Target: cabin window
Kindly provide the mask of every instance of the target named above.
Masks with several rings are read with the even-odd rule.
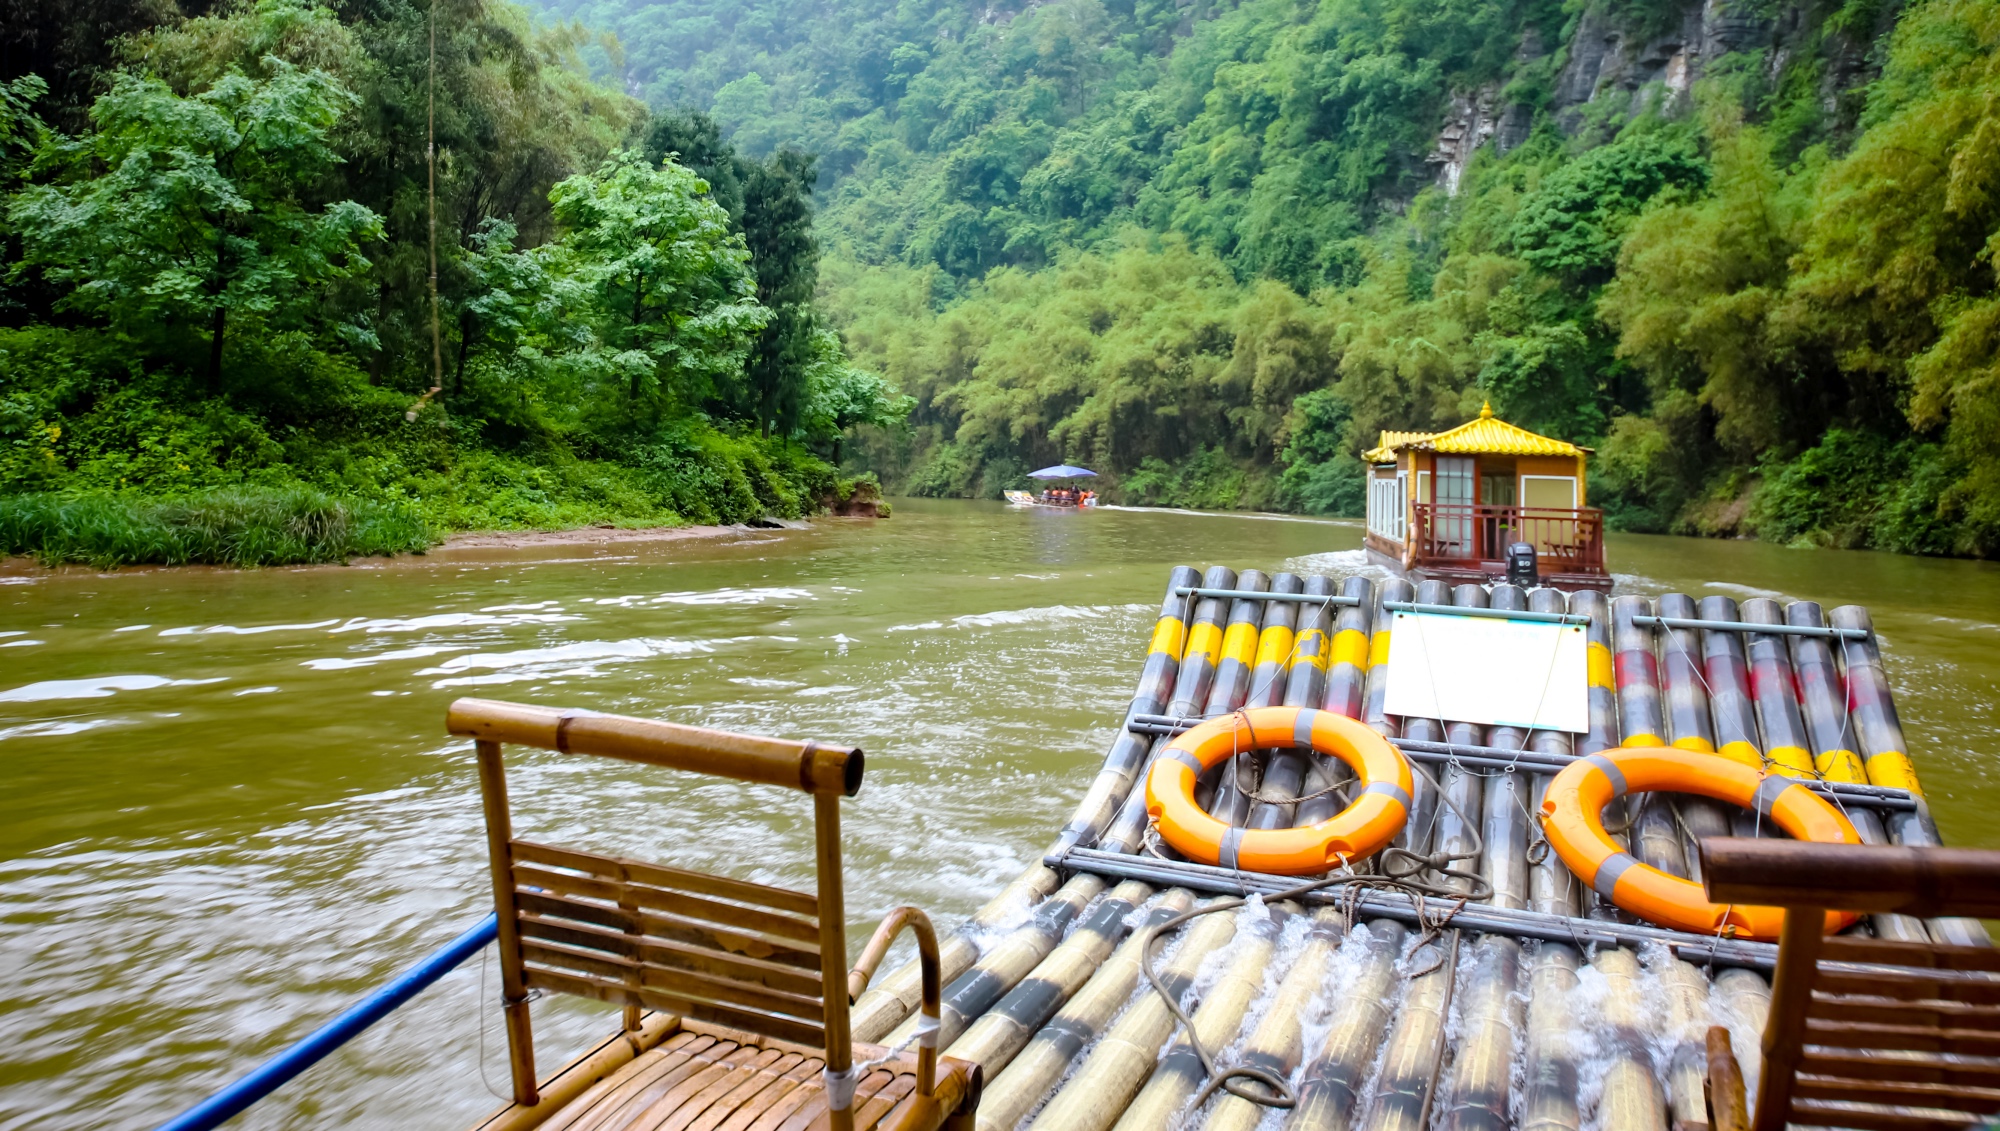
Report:
[[[1395,476],[1372,476],[1369,481],[1368,516],[1368,530],[1382,537],[1399,541],[1403,538],[1404,517],[1403,513],[1406,478],[1399,474]]]
[[[1574,509],[1576,505],[1576,478],[1565,476],[1522,475],[1520,479],[1520,504],[1525,507],[1547,509]]]
[[[1438,456],[1436,462],[1437,509],[1431,524],[1432,552],[1445,557],[1470,557],[1474,555],[1472,505],[1475,500],[1475,464],[1471,457]]]

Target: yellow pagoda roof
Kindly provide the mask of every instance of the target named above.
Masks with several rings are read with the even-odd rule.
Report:
[[[1377,446],[1362,454],[1366,463],[1392,462],[1399,450],[1423,450],[1449,454],[1476,454],[1528,456],[1574,456],[1584,454],[1590,450],[1565,441],[1539,435],[1494,417],[1489,401],[1484,404],[1477,419],[1448,430],[1434,433],[1383,430],[1380,434]]]

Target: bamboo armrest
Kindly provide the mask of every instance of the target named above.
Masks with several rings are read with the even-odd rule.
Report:
[[[450,704],[447,727],[451,734],[488,742],[535,746],[567,753],[592,754],[816,793],[854,795],[861,785],[864,761],[860,749],[741,734],[654,720],[464,697]]]
[[[1960,915],[1987,918],[2000,917],[2000,850],[1832,844],[1775,839],[1707,838],[1698,844],[1706,896],[1713,902],[1874,913],[1895,912],[1922,917]]]
[[[941,965],[935,930],[926,913],[916,907],[904,905],[893,909],[880,924],[848,976],[848,993],[850,1004],[863,992],[897,935],[907,926],[916,935],[921,970],[921,1015],[934,1025],[941,1014]],[[918,1057],[918,1097],[932,1097],[935,1091],[937,1052],[937,1029],[920,1030]]]

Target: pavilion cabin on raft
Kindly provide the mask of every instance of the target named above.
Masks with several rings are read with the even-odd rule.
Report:
[[[1488,403],[1477,419],[1440,433],[1382,431],[1377,446],[1362,455],[1369,466],[1365,546],[1374,561],[1402,570],[1414,583],[1431,578],[1452,583],[1484,583],[1506,575],[1508,549],[1519,542],[1534,546],[1542,582],[1567,592],[1583,588],[1608,593],[1611,581],[1604,561],[1602,511],[1586,508],[1586,458],[1591,449],[1528,431],[1495,417]]]

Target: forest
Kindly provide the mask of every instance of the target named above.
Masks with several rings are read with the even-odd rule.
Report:
[[[2000,553],[2000,0],[564,0],[187,0],[57,0],[11,11],[0,34],[0,544],[55,560],[285,560],[417,547],[459,528],[723,521],[801,514],[873,491],[990,498],[1057,460],[1097,467],[1112,502],[1353,514],[1361,507],[1359,454],[1381,429],[1450,427],[1489,401],[1503,417],[1595,448],[1592,497],[1613,527],[1977,557]],[[436,92],[436,298],[432,299],[426,150]]]
[[[585,57],[606,40],[503,2],[364,0],[340,3],[60,0],[34,8],[10,0],[0,44],[0,553],[34,553],[46,561],[283,563],[420,549],[456,529],[739,522],[798,516],[872,497],[874,483],[838,473],[843,433],[863,423],[899,426],[909,400],[850,359],[815,303],[819,251],[812,227],[815,158],[793,148],[745,157],[702,116],[656,112],[593,73]]]
[[[2000,194],[2000,2],[1972,0],[1075,0],[989,5],[863,0],[541,0],[541,12],[616,36],[585,54],[653,105],[702,109],[752,158],[795,146],[819,157],[820,303],[854,359],[915,398],[908,428],[863,427],[847,458],[908,493],[994,497],[1029,468],[1063,459],[1098,468],[1114,501],[1352,514],[1361,506],[1358,455],[1382,428],[1450,427],[1490,400],[1501,416],[1596,448],[1592,493],[1614,527],[1984,557],[2000,552]]]

